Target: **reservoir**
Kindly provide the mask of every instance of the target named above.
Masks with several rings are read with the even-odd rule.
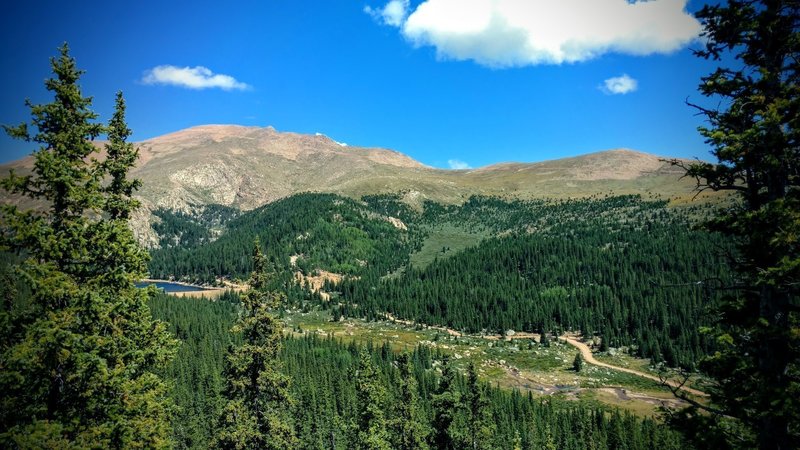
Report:
[[[187,292],[196,291],[201,291],[205,290],[203,287],[183,284],[165,281],[157,281],[145,282],[144,281],[135,283],[137,288],[143,288],[153,284],[159,289],[163,290],[167,293]]]

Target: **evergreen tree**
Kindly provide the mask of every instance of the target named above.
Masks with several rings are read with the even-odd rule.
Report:
[[[226,361],[226,384],[225,393],[226,403],[219,418],[218,431],[213,444],[213,448],[236,449],[282,449],[293,448],[296,442],[293,427],[289,420],[292,401],[289,391],[290,380],[281,370],[279,355],[281,350],[282,324],[269,312],[281,304],[282,295],[276,292],[270,292],[266,288],[269,281],[266,261],[261,251],[260,244],[256,239],[253,252],[253,270],[249,283],[249,288],[240,301],[243,313],[231,331],[242,335],[243,343],[230,349]]]
[[[394,448],[401,450],[425,450],[429,448],[427,441],[429,430],[424,416],[419,405],[418,389],[409,355],[404,353],[397,359],[400,375],[399,397],[397,401],[396,413],[393,422],[393,427],[395,431]]]
[[[540,345],[544,347],[550,347],[550,332],[548,331],[542,331],[540,335]]]
[[[474,363],[470,362],[468,366],[466,391],[464,400],[468,415],[468,446],[473,450],[486,450],[492,448],[491,441],[496,428],[491,417],[491,405],[485,393],[485,387],[480,383]]]
[[[359,353],[359,363],[356,374],[357,411],[354,434],[354,445],[357,450],[387,450],[392,448],[389,442],[390,438],[387,425],[387,421],[384,413],[387,402],[387,393],[379,378],[379,374],[373,363],[371,354],[366,348]]]
[[[461,408],[461,396],[456,385],[456,374],[450,364],[449,358],[445,357],[442,362],[442,373],[439,383],[431,401],[434,411],[432,446],[439,450],[453,450],[457,448],[458,434],[455,422]]]
[[[580,372],[582,370],[583,364],[583,358],[581,353],[577,352],[573,361],[573,368],[576,372]]]
[[[519,431],[515,431],[514,436],[514,438],[512,442],[512,449],[515,450],[523,450],[522,443],[522,439],[519,433]]]
[[[677,164],[698,180],[698,188],[738,193],[738,204],[719,212],[708,226],[736,243],[738,252],[730,258],[739,277],[733,291],[726,289],[716,330],[719,350],[700,367],[717,380],[711,390],[713,405],[695,404],[695,408],[715,412],[711,417],[689,411],[694,420],[716,422],[718,431],[735,446],[757,446],[763,449],[796,448],[800,439],[800,309],[800,247],[797,240],[800,230],[800,153],[798,126],[800,112],[800,88],[798,82],[800,63],[800,4],[796,1],[771,0],[757,1],[732,0],[721,5],[707,5],[696,15],[704,24],[705,47],[696,53],[702,58],[729,62],[733,67],[720,67],[701,80],[700,92],[721,106],[713,109],[696,106],[711,124],[699,130],[712,147],[718,163]],[[744,429],[735,429],[729,418],[735,418]],[[692,427],[697,430],[708,430],[708,424]],[[702,432],[696,437],[707,437],[708,433]]]
[[[66,43],[51,63],[54,76],[46,81],[46,87],[55,97],[52,103],[37,105],[28,103],[32,114],[31,124],[5,129],[13,137],[42,144],[36,152],[32,175],[18,176],[12,172],[1,184],[7,191],[36,200],[45,206],[43,211],[22,211],[11,205],[2,206],[0,248],[17,253],[20,261],[14,266],[15,274],[27,284],[31,298],[23,305],[1,311],[3,327],[1,372],[0,445],[6,448],[161,448],[170,446],[172,404],[167,398],[167,387],[153,372],[170,360],[176,346],[162,322],[153,320],[147,305],[147,293],[134,287],[134,281],[144,276],[148,256],[137,244],[126,219],[136,205],[131,196],[139,182],[129,181],[128,189],[104,188],[107,175],[123,180],[135,162],[135,156],[116,160],[113,171],[92,157],[97,151],[91,141],[106,130],[112,138],[111,147],[128,148],[122,96],[118,95],[117,107],[109,128],[92,122],[98,116],[90,110],[91,99],[83,96],[77,83],[83,72],[77,69]]]
[[[125,119],[125,102],[121,91],[116,94],[116,105],[115,112],[110,122],[107,134],[109,141],[105,148],[107,155],[102,167],[111,177],[107,187],[103,190],[108,194],[104,208],[113,219],[127,219],[132,211],[139,207],[139,202],[132,198],[133,192],[141,186],[141,181],[137,179],[129,180],[126,173],[135,163],[139,156],[138,149],[126,141],[131,136],[131,131],[127,126]]]

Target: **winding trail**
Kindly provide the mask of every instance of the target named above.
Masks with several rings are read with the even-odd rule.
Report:
[[[564,334],[558,337],[558,339],[578,349],[586,362],[596,366],[627,373],[658,382],[659,383],[665,383],[670,386],[700,397],[709,397],[705,392],[686,386],[681,386],[681,384],[673,380],[664,380],[654,375],[625,367],[621,367],[599,361],[595,359],[589,346],[578,340],[577,336],[568,334]],[[540,338],[538,333],[517,333],[512,336],[506,336],[505,339],[533,339],[538,342]],[[432,325],[426,328],[444,331],[450,335],[458,337],[462,336],[462,332],[445,327]],[[389,313],[383,313],[388,320],[405,325],[413,326],[416,324],[409,320],[398,319]],[[494,340],[504,339],[501,335],[486,335],[481,337],[485,339]]]
[[[579,350],[585,362],[596,366],[630,374],[652,380],[660,383],[664,383],[671,387],[678,389],[699,397],[709,397],[706,393],[687,386],[682,386],[677,382],[673,380],[663,380],[657,376],[633,369],[617,366],[599,361],[595,359],[589,346],[582,342],[574,335],[564,334],[558,338]],[[524,333],[520,332],[512,336],[506,336],[505,339],[533,339],[538,342],[540,338],[538,333]],[[440,326],[426,326],[430,329],[435,329],[447,332],[449,335],[459,337],[463,334],[456,330]],[[413,321],[404,320],[396,318],[389,313],[383,313],[388,320],[410,326],[416,325]],[[484,335],[483,338],[490,340],[498,340],[503,338],[503,336],[497,335]]]
[[[685,386],[680,386],[679,383],[672,380],[663,380],[656,376],[632,369],[617,366],[602,362],[595,359],[588,345],[580,341],[573,336],[567,335],[561,335],[559,339],[577,348],[586,362],[593,365],[631,374],[661,383],[665,383],[674,388],[678,388],[684,391],[700,397],[707,397],[707,393]]]

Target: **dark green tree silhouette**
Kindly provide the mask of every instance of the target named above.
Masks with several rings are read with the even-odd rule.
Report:
[[[432,443],[434,448],[441,450],[449,450],[458,448],[459,434],[457,428],[458,423],[457,419],[462,407],[461,394],[456,385],[456,374],[451,366],[448,356],[442,360],[442,373],[439,383],[431,401],[434,411]]]
[[[583,358],[581,353],[577,352],[574,358],[573,363],[573,368],[576,372],[580,372],[582,370],[583,364]]]
[[[171,359],[176,345],[161,322],[153,320],[147,305],[147,292],[135,288],[134,281],[145,276],[147,254],[136,243],[126,218],[136,205],[131,196],[139,182],[125,178],[135,162],[135,153],[125,141],[128,135],[121,93],[109,128],[94,122],[97,117],[90,109],[91,99],[83,96],[77,83],[83,72],[77,69],[66,43],[51,61],[53,76],[44,84],[55,95],[52,103],[35,105],[28,102],[32,116],[31,123],[5,129],[11,136],[42,145],[35,153],[33,173],[22,177],[12,173],[2,181],[2,187],[11,193],[35,200],[41,209],[25,211],[9,205],[2,206],[0,248],[18,255],[12,270],[30,292],[30,298],[19,304],[3,308],[1,350],[0,389],[3,393],[0,411],[0,446],[8,448],[161,448],[170,446],[172,404],[167,397],[167,387],[154,372]],[[109,166],[98,161],[92,140],[105,131],[111,138],[110,146],[130,153],[125,159],[112,156]],[[124,180],[128,188],[120,189],[113,179]]]
[[[550,347],[550,332],[548,331],[542,331],[541,334],[540,341],[540,345],[544,347]]]
[[[282,298],[280,293],[266,290],[269,282],[267,264],[260,247],[260,243],[256,239],[253,252],[253,269],[248,289],[242,297],[241,306],[243,312],[231,331],[242,335],[243,344],[230,348],[226,360],[226,386],[224,394],[226,401],[218,422],[218,431],[212,443],[212,448],[237,449],[283,449],[294,448],[296,440],[290,418],[292,399],[289,392],[290,378],[282,373],[279,357],[283,326],[270,311],[280,305]]]
[[[800,40],[800,4],[795,1],[749,1],[733,0],[721,5],[707,5],[696,15],[704,24],[705,48],[696,52],[702,58],[729,63],[734,67],[720,67],[701,80],[700,92],[721,106],[711,109],[696,105],[710,125],[699,130],[712,147],[718,163],[677,164],[687,169],[687,174],[698,179],[698,189],[735,192],[738,200],[734,206],[720,211],[708,226],[734,242],[738,251],[729,258],[738,278],[734,286],[726,286],[715,332],[719,350],[700,366],[716,380],[710,388],[712,405],[695,404],[694,410],[686,413],[694,420],[716,424],[717,439],[738,447],[756,446],[763,449],[796,448],[800,442],[800,337],[798,289],[800,278],[800,188],[800,149],[798,129],[800,106],[798,79]],[[707,424],[688,428],[700,431],[698,437],[709,436]],[[697,415],[697,409],[715,412],[712,416]]]
[[[493,448],[491,441],[496,430],[491,415],[491,404],[485,393],[485,386],[479,381],[477,371],[474,363],[470,362],[467,371],[467,383],[464,401],[468,415],[467,419],[468,427],[468,446],[473,450],[485,450]]]
[[[391,450],[390,438],[387,420],[384,413],[388,400],[386,390],[379,378],[379,374],[372,360],[372,356],[365,348],[359,353],[359,362],[356,373],[356,387],[357,412],[355,420],[354,445],[357,450]]]
[[[395,416],[392,421],[392,427],[395,431],[394,448],[401,450],[423,450],[429,448],[427,441],[430,431],[426,420],[419,404],[418,386],[415,378],[412,364],[409,355],[404,353],[397,358],[400,375],[399,397],[396,405]]]
[[[141,181],[137,179],[127,179],[128,170],[133,167],[139,155],[137,148],[127,141],[131,134],[131,130],[127,126],[125,119],[126,105],[121,91],[116,94],[116,107],[115,112],[110,122],[107,134],[109,142],[106,146],[106,159],[103,164],[103,168],[110,176],[110,180],[104,190],[107,194],[105,209],[113,219],[128,219],[131,212],[139,206],[139,202],[132,198],[133,193],[141,186]]]

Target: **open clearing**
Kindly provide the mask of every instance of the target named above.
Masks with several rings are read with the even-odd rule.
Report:
[[[676,399],[660,381],[656,372],[648,373],[613,366],[583,355],[587,363],[579,373],[571,368],[577,350],[572,342],[553,340],[549,347],[540,345],[536,334],[516,334],[512,340],[493,335],[483,336],[465,335],[447,328],[418,326],[405,321],[370,321],[349,318],[338,322],[332,322],[328,313],[323,311],[313,311],[308,313],[294,312],[286,313],[283,317],[287,330],[295,334],[316,334],[322,337],[328,336],[345,341],[370,342],[377,346],[387,342],[395,351],[410,351],[419,345],[450,355],[452,363],[460,370],[465,370],[468,363],[473,362],[482,378],[499,386],[518,389],[540,395],[557,395],[576,400],[602,403],[620,407],[642,416],[655,416],[659,407],[676,408],[686,404],[681,400]],[[626,355],[617,354],[614,359],[626,361],[632,367],[642,367],[645,361]]]

